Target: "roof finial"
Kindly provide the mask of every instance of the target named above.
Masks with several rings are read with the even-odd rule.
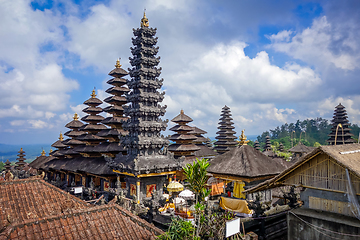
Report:
[[[145,10],[146,12],[146,7],[144,10],[144,15],[142,19],[141,20],[141,27],[149,27],[149,23],[147,18],[146,15]]]
[[[184,114],[184,110],[182,108],[180,114]]]
[[[115,65],[116,68],[120,68],[122,65],[120,63],[120,59],[122,58],[118,58]]]
[[[95,88],[94,86],[94,89],[92,91],[91,97],[94,98],[96,97]]]
[[[79,118],[79,117],[77,113],[75,113],[73,118],[76,122]]]
[[[60,131],[60,135],[59,140],[61,141],[65,140],[63,139],[63,135]]]
[[[41,153],[41,156],[45,156],[45,153],[46,155],[44,148]]]
[[[237,141],[241,147],[243,145],[247,145],[247,144],[249,141],[244,133],[245,129],[243,129],[240,137],[239,138],[240,141]]]

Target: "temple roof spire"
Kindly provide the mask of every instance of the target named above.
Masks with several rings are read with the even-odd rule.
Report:
[[[145,14],[146,9],[144,9],[144,14],[142,19],[141,20],[141,27],[149,27],[149,23],[147,17],[146,16],[146,12]]]
[[[95,91],[95,87],[92,91],[91,96],[93,98],[95,98],[97,96]]]
[[[247,140],[247,138],[245,134],[244,133],[245,129],[243,129],[240,137],[239,138],[240,141],[236,141],[238,142],[240,146],[244,145],[248,145],[246,144],[251,140]]]
[[[79,117],[77,113],[75,113],[73,119],[76,121],[78,121]]]
[[[118,58],[115,65],[116,68],[121,68],[122,65],[120,63],[120,59],[122,58]]]
[[[64,140],[63,135],[60,131],[60,133],[59,140],[62,141]]]

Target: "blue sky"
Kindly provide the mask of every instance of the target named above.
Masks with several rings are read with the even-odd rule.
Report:
[[[360,3],[356,1],[234,1],[184,0],[170,1],[164,0],[123,1],[119,0],[91,1],[0,0],[0,143],[15,144],[51,143],[57,140],[59,133],[67,131],[64,125],[71,120],[74,113],[82,114],[83,102],[89,97],[94,86],[101,101],[106,97],[108,74],[113,68],[116,60],[119,56],[124,69],[129,68],[132,28],[139,27],[144,7],[151,26],[157,28],[160,63],[166,96],[163,103],[167,105],[166,119],[173,119],[182,109],[194,120],[193,124],[207,131],[209,137],[215,137],[222,106],[226,105],[231,108],[238,136],[244,128],[247,135],[256,135],[287,122],[294,122],[298,119],[321,117],[331,119],[335,107],[340,101],[346,108],[351,122],[360,124],[360,86],[358,82],[360,50]],[[167,130],[164,135],[172,134]]]

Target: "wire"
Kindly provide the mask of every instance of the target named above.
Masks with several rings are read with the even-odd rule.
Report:
[[[335,239],[341,239],[343,238],[338,238],[330,236],[318,230],[319,229],[330,232],[334,234],[342,235],[343,236],[356,237],[360,237],[360,235],[356,235],[343,233],[336,232],[331,230],[320,227],[310,223],[304,220],[298,216],[294,213],[290,211],[291,215],[292,214],[300,220],[311,227],[315,228],[314,229],[322,234]]]

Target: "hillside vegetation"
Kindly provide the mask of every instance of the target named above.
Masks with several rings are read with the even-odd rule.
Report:
[[[327,120],[320,117],[315,119],[308,119],[301,121],[299,120],[295,123],[286,123],[271,130],[263,132],[262,134],[257,137],[261,148],[263,148],[265,144],[266,136],[270,136],[272,145],[277,146],[281,143],[284,145],[285,149],[288,149],[296,145],[300,141],[307,146],[312,146],[327,145],[328,135],[331,131],[332,124]],[[351,132],[354,136],[353,138],[357,141],[359,134],[359,126],[356,124],[350,124]]]

